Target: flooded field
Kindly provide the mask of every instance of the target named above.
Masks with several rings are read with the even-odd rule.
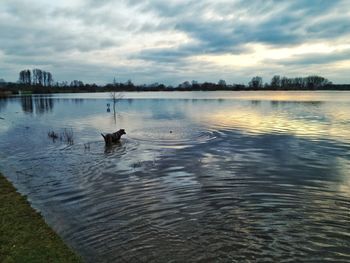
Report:
[[[315,262],[345,262],[350,260],[350,92],[150,92],[146,93],[123,93],[123,99],[117,102],[115,109],[108,93],[86,94],[62,94],[27,96],[0,99],[0,169],[43,215],[48,223],[88,262],[211,262],[215,261],[234,262],[279,262],[283,261],[298,262],[309,259]],[[100,133],[112,132],[124,127],[127,134],[114,146],[106,147]],[[72,132],[72,143],[47,137],[50,130],[60,134],[67,130]]]

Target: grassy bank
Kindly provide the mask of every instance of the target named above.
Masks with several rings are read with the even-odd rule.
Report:
[[[4,263],[17,262],[15,263],[50,262],[81,262],[81,260],[71,249],[67,247],[56,233],[48,226],[40,215],[34,210],[30,206],[24,197],[17,193],[15,188],[6,180],[4,176],[0,174],[0,262]]]

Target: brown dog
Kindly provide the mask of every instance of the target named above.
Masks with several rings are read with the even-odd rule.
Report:
[[[119,142],[122,135],[126,134],[125,130],[124,129],[120,129],[120,130],[114,133],[110,133],[105,135],[101,133],[101,134],[103,137],[105,141],[106,145],[111,145],[111,144]]]

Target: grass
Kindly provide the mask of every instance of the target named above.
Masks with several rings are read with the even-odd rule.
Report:
[[[47,225],[43,219],[30,205],[24,196],[20,195],[12,185],[4,176],[0,174],[0,263],[35,263],[48,262],[57,263],[82,262],[81,258],[74,253],[70,248],[65,245],[60,237]]]

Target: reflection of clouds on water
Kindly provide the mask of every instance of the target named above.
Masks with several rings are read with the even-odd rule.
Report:
[[[77,126],[84,127],[88,127],[105,132],[112,132],[118,128],[122,128],[126,129],[127,135],[129,130],[137,127],[142,126],[144,118],[144,114],[133,114],[122,112],[116,112],[115,117],[113,113],[109,114],[98,114],[90,116],[82,117],[78,116],[74,122],[80,125]]]
[[[346,91],[291,91],[233,91],[216,91],[212,92],[192,91],[188,92],[182,91],[180,92],[124,92],[123,100],[127,100],[131,99],[130,102],[149,99],[181,99],[192,100],[193,102],[205,100],[227,100],[249,101],[253,100],[258,101],[320,101],[328,102],[326,101],[341,102],[349,102],[348,95],[350,94]],[[104,93],[83,93],[67,94],[63,93],[57,94],[53,94],[52,97],[56,99],[74,99],[74,98],[90,100],[95,99],[103,100],[110,99],[110,93],[106,92]]]
[[[2,132],[4,135],[10,128],[11,125],[10,124],[7,120],[3,119],[0,119],[0,137]]]
[[[349,124],[345,124],[341,122],[346,118],[350,118],[350,112],[344,112],[342,108],[325,105],[323,109],[318,109],[314,112],[310,112],[307,104],[303,104],[301,109],[295,108],[297,105],[286,108],[281,107],[278,111],[271,111],[270,109],[262,108],[239,107],[235,106],[215,109],[210,114],[204,115],[203,119],[211,127],[221,129],[237,129],[249,133],[284,133],[314,139],[333,139],[345,142],[350,143],[350,130],[345,127]]]
[[[350,198],[350,158],[349,153],[348,156],[342,157],[336,157],[339,168],[339,171],[341,179],[339,185],[339,189],[334,189],[342,195],[348,198]]]
[[[113,263],[120,254],[127,261],[143,257],[153,261],[171,257],[180,261],[213,258],[224,255],[226,259],[248,254],[258,256],[269,250],[269,261],[280,261],[293,255],[293,260],[298,261],[314,255],[312,251],[322,251],[324,257],[344,260],[350,257],[346,249],[349,245],[344,219],[348,213],[350,185],[349,174],[349,112],[347,103],[322,102],[278,102],[242,100],[144,100],[120,101],[115,119],[112,113],[106,113],[106,99],[75,101],[67,99],[55,100],[51,116],[49,102],[26,103],[30,114],[14,114],[23,104],[18,98],[15,104],[8,102],[3,114],[15,120],[8,130],[0,133],[0,164],[5,174],[15,181],[21,191],[27,194],[32,202],[62,236],[89,260],[92,253],[96,262],[102,258]],[[75,144],[68,147],[45,140],[48,126],[61,129],[63,125],[74,129]],[[107,149],[100,133],[113,131],[125,127],[127,134],[119,143]],[[42,114],[35,115],[35,107],[42,107]],[[30,129],[23,128],[30,123]],[[90,145],[87,150],[83,143]]]

